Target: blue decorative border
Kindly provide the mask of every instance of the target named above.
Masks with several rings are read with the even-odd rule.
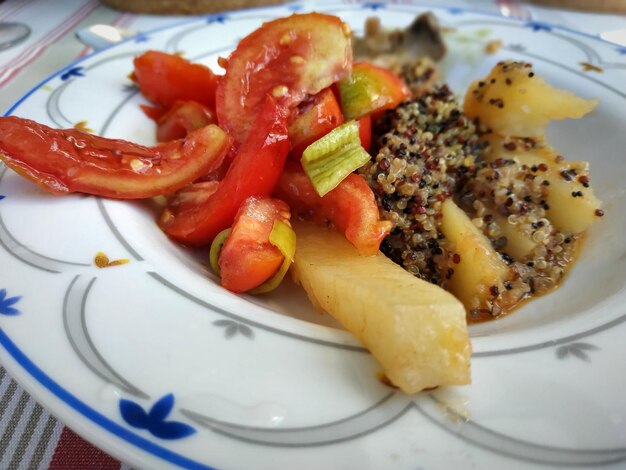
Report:
[[[4,348],[15,360],[21,366],[37,381],[65,403],[88,419],[115,435],[140,448],[166,461],[185,468],[203,470],[216,470],[216,469],[190,459],[158,445],[132,432],[101,414],[77,398],[56,382],[29,359],[0,327],[0,343]]]
[[[214,470],[214,468],[188,458],[148,440],[132,432],[103,415],[80,400],[56,382],[27,357],[0,327],[0,344],[14,360],[38,382],[66,404],[86,418],[114,435],[143,450],[172,464],[191,469]],[[107,50],[126,42],[143,40],[153,34],[163,31],[199,21],[202,17],[194,17],[162,26],[149,31],[138,37],[132,37],[103,49],[91,53],[73,62],[44,79],[13,104],[2,116],[7,116],[12,114],[17,108],[42,86],[58,76],[64,77],[76,70],[81,70],[76,66],[84,61]],[[626,49],[614,43],[605,40],[596,35],[590,34],[567,27],[544,22],[540,24],[513,18],[506,18],[507,22],[524,24],[524,26],[546,30],[553,29],[559,30],[598,41],[615,49],[621,54],[625,53]],[[451,14],[467,13],[503,19],[502,15],[477,9],[452,7],[438,4],[431,5],[425,4],[402,4],[401,7],[414,7],[418,10],[444,10]],[[322,9],[326,10],[330,7],[340,7],[346,11],[355,9],[355,4],[328,4]],[[284,8],[284,4],[276,7],[252,8],[242,12],[265,11],[271,11]],[[382,3],[364,3],[360,6],[374,10],[389,6]],[[295,12],[298,4],[286,6]],[[215,17],[209,14],[204,20],[210,20]],[[371,7],[376,4],[376,8]]]

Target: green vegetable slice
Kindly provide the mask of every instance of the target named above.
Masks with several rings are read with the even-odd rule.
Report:
[[[345,119],[358,119],[370,113],[375,107],[376,98],[379,94],[379,91],[366,74],[358,70],[353,70],[351,76],[339,81],[338,84],[341,106]]]
[[[284,260],[277,272],[269,279],[260,285],[248,292],[255,295],[269,292],[277,288],[282,281],[290,266],[293,262],[296,248],[296,234],[290,226],[280,220],[275,220],[269,238],[270,243],[276,247],[284,255]]]
[[[219,276],[221,271],[218,262],[220,253],[223,246],[226,240],[231,232],[231,227],[220,232],[214,239],[211,245],[209,254],[209,258],[210,266],[215,273]]]
[[[318,194],[323,196],[333,189],[352,172],[360,167],[370,160],[370,156],[361,145],[359,134],[359,127],[356,121],[350,121],[339,126],[306,148],[301,159],[302,166]]]

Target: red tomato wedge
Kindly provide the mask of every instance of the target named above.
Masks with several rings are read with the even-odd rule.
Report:
[[[371,138],[372,134],[371,127],[371,116],[366,116],[358,120],[360,141],[361,141],[361,145],[365,150],[369,152],[371,145]]]
[[[157,124],[157,139],[160,143],[183,138],[193,131],[211,124],[217,124],[217,120],[214,112],[206,106],[194,101],[177,101],[165,114],[158,119]]]
[[[243,142],[252,128],[263,105],[267,94],[271,94],[284,106],[290,108],[298,104],[308,95],[314,95],[349,73],[351,69],[352,53],[349,28],[338,17],[315,13],[294,15],[268,22],[242,40],[227,61],[225,74],[219,83],[216,94],[216,108],[219,124],[239,143]]]
[[[177,204],[202,204],[206,202],[212,194],[214,194],[219,186],[219,181],[213,180],[205,181],[195,182],[185,187],[176,193],[176,198]]]
[[[281,199],[285,200],[295,212],[311,217],[316,223],[323,224],[329,221],[344,233],[347,240],[355,246],[361,255],[373,255],[377,253],[381,242],[389,233],[392,227],[392,222],[379,220],[379,211],[373,193],[363,178],[353,173],[349,175],[335,188],[322,197],[317,194],[304,170],[297,164],[289,162],[282,174],[275,195]]]
[[[139,56],[134,59],[134,70],[132,77],[137,83],[143,95],[150,101],[169,108],[177,101],[193,100],[203,104],[213,109],[215,105],[215,94],[218,78],[209,68],[201,64],[192,63],[180,56],[151,50]]]
[[[231,226],[241,204],[250,196],[265,197],[271,195],[279,179],[289,148],[287,133],[287,111],[268,95],[265,105],[256,122],[255,129],[236,154],[226,174],[219,184],[217,190],[201,204],[191,203],[175,197],[161,215],[159,225],[169,236],[183,243],[191,245],[204,245],[210,243],[219,232]]]
[[[218,261],[220,269],[221,285],[232,292],[246,292],[258,286],[270,278],[281,267],[284,257],[280,250],[270,243],[269,237],[275,220],[280,220],[289,225],[290,215],[290,210],[287,204],[277,199],[251,197],[244,202],[238,211],[230,234],[223,245]]]
[[[289,138],[291,143],[292,149],[290,156],[299,160],[302,156],[302,152],[311,144],[328,133],[333,129],[344,122],[340,106],[333,93],[330,89],[325,89],[313,97],[310,102],[304,102],[294,111],[295,117],[292,115],[293,120],[289,126]]]
[[[57,130],[29,120],[14,117],[2,117],[0,121],[0,158],[7,166],[53,193],[82,192],[111,198],[124,199],[148,198],[157,195],[173,193],[201,176],[220,166],[231,145],[231,140],[219,127],[212,125],[193,132],[187,138],[151,147],[146,147],[126,141],[104,138],[73,129]]]
[[[157,122],[161,117],[167,113],[168,108],[159,105],[155,106],[146,105],[144,104],[140,104],[140,107],[146,116],[155,122]]]
[[[345,120],[358,119],[376,112],[397,107],[403,101],[410,96],[410,90],[400,78],[388,70],[368,63],[354,63],[351,75],[339,82],[338,86],[343,113]]]

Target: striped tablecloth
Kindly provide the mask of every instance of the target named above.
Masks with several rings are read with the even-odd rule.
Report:
[[[94,24],[108,24],[140,31],[148,30],[172,21],[174,17],[141,15],[118,12],[101,5],[97,0],[6,0],[0,3],[0,22],[22,22],[30,26],[32,33],[28,39],[16,47],[0,52],[0,109],[3,113],[15,101],[42,80],[59,68],[89,52],[89,50],[76,41],[73,34],[77,29]],[[44,410],[13,380],[0,365],[0,469],[104,470],[129,468],[85,441]],[[626,17],[617,15],[594,15],[531,7],[522,7],[533,19],[556,22],[593,33],[626,29]],[[504,8],[517,6],[513,0],[491,0],[487,1],[449,0],[446,5],[479,7],[492,12]],[[356,3],[352,0],[346,0],[347,3]]]
[[[74,31],[93,24],[107,24],[138,30],[147,30],[171,21],[174,17],[141,16],[115,11],[104,6],[97,0],[6,0],[0,4],[0,22],[16,22],[28,24],[32,31],[27,40],[13,48],[0,52],[0,109],[3,113],[20,97],[57,69],[91,51],[75,40]],[[0,470],[116,470],[129,468],[80,437],[35,402],[0,366]]]
[[[35,470],[40,469],[63,470],[116,470],[129,468],[85,441],[47,412],[28,395],[15,381],[8,377],[4,368],[0,368],[0,429],[2,433],[0,439],[0,468],[11,470]]]

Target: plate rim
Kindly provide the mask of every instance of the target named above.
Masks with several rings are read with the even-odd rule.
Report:
[[[11,361],[2,361],[12,378],[29,392],[32,398],[44,405],[55,417],[67,410],[57,411],[58,404],[63,403],[79,415],[70,414],[71,418],[67,424],[64,420],[59,420],[69,427],[84,428],[83,423],[97,424],[97,431],[91,432],[81,431],[80,435],[123,461],[134,462],[134,465],[142,465],[132,451],[140,449],[166,462],[179,466],[209,470],[215,467],[193,460],[145,438],[135,432],[116,423],[72,394],[36,365],[6,333],[0,326],[0,343],[3,357],[6,353],[11,357]],[[436,4],[411,4],[384,4],[385,8],[398,6],[418,10],[446,11],[451,14],[455,11],[496,18],[507,22],[528,25],[534,23],[592,39],[618,50],[626,48],[596,35],[550,22],[541,22],[505,17],[496,13],[470,8]],[[42,80],[17,100],[2,115],[10,116],[34,93],[46,84],[84,61],[135,40],[134,36],[79,58],[54,72]],[[216,16],[216,14],[201,15],[170,22],[142,33],[148,35],[189,24]],[[219,14],[239,14],[247,12],[279,10],[299,5],[297,2],[292,4],[250,8],[239,10],[230,10]],[[323,7],[340,6],[347,11],[370,7],[375,12],[374,4],[329,3]],[[103,430],[110,432],[110,437],[120,438],[120,445],[104,445],[96,436]],[[50,393],[44,397],[31,384],[30,379]],[[293,9],[292,14],[300,11]]]

